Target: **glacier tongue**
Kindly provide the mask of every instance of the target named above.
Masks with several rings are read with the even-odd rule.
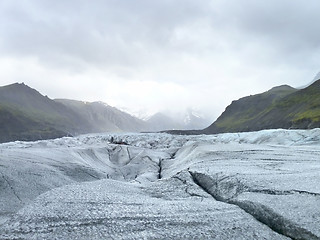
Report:
[[[320,130],[283,130],[279,129],[247,133],[224,134],[203,136],[175,136],[167,134],[95,134],[76,137],[34,142],[19,142],[0,144],[0,225],[2,220],[0,239],[177,239],[320,239],[320,188]]]

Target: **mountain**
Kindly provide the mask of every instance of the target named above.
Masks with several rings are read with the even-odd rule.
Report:
[[[117,110],[118,109],[123,112],[128,113],[128,114],[144,121],[146,121],[150,118],[157,113],[157,111],[149,110],[145,108],[142,107],[134,109],[122,106],[117,106]]]
[[[320,79],[320,72],[314,77],[313,82],[314,82]],[[311,84],[310,83],[310,85],[311,85]]]
[[[55,138],[66,136],[71,136],[88,133],[111,132],[128,132],[157,131],[192,128],[197,129],[202,128],[204,124],[200,114],[195,114],[195,111],[189,110],[179,114],[175,113],[168,114],[164,113],[157,113],[149,117],[145,120],[139,119],[125,112],[101,102],[86,102],[64,99],[59,99],[53,100],[24,84],[15,83],[4,87],[0,87],[0,142],[5,142],[18,140],[27,141]]]
[[[195,130],[202,129],[210,124],[210,123],[207,116],[205,116],[201,113],[190,108],[185,111],[182,119],[184,124],[183,129],[190,129]]]
[[[24,112],[5,106],[0,102],[0,142],[5,142],[19,140],[24,140],[26,141],[42,139],[59,138],[67,135],[67,133],[62,131],[55,128],[50,124],[42,122],[29,116]]]
[[[240,99],[232,102],[215,122],[207,128],[202,131],[202,133],[212,134],[212,133],[235,132],[255,131],[265,129],[275,129],[279,128],[288,129],[307,129],[320,127],[320,80],[318,80],[309,86],[303,89],[295,89],[286,85],[276,87],[264,93],[246,97]]]
[[[210,120],[201,113],[191,108],[180,111],[168,111],[158,112],[148,117],[145,117],[143,120],[147,122],[150,131],[164,131],[194,129],[202,129],[210,124]],[[142,112],[141,112],[139,112],[141,116],[148,116]]]
[[[115,108],[100,102],[86,103],[78,101],[61,99],[55,101],[24,84],[15,83],[7,86],[0,87],[0,142],[5,142],[18,140],[27,141],[56,138],[66,136],[88,133],[112,131],[133,132],[148,130],[147,124],[143,121],[134,117]]]
[[[208,120],[204,117],[201,116],[201,114],[197,113],[191,109],[186,109],[188,110],[178,113],[174,112],[174,113],[159,112],[153,115],[146,120],[147,124],[148,122],[149,128],[153,131],[170,131],[174,130],[175,131],[191,129],[202,129],[209,124]]]
[[[91,103],[79,101],[64,99],[56,99],[55,101],[62,104],[68,108],[76,112],[84,119],[89,122],[93,132],[106,132],[110,131],[117,132],[136,132],[146,130],[146,124],[145,122],[122,111],[116,108],[101,102],[93,102]]]
[[[183,127],[182,123],[180,123],[177,121],[176,121],[164,113],[159,112],[149,117],[146,121],[151,131],[160,131],[167,130],[182,129]]]
[[[311,85],[315,82],[320,79],[320,72],[318,72],[311,82],[305,85],[299,87],[298,89],[302,89],[307,87]]]
[[[52,100],[42,95],[37,91],[23,84],[15,83],[4,87],[0,87],[0,124],[1,142],[17,140],[34,140],[60,137],[70,134],[72,135],[86,132],[90,130],[90,126],[85,120],[80,118],[76,113],[67,108],[63,105]]]

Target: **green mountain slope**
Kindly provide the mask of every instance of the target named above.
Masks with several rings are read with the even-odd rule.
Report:
[[[6,107],[7,110],[12,111],[16,111],[20,113],[24,117],[40,123],[46,127],[53,128],[71,135],[88,132],[91,128],[89,123],[84,119],[83,119],[75,112],[69,109],[62,104],[56,102],[42,95],[37,91],[23,84],[16,83],[11,85],[5,86],[0,88],[0,102],[1,106]]]
[[[18,140],[35,140],[53,138],[89,132],[91,128],[90,124],[78,114],[69,109],[62,104],[56,102],[42,95],[37,91],[23,84],[15,83],[4,87],[0,87],[0,142],[4,142]]]
[[[320,79],[304,89],[298,90],[286,85],[274,88],[264,93],[242,98],[232,102],[215,122],[201,132],[205,133],[241,132],[246,131],[255,131],[265,129],[269,129],[282,128],[286,129],[295,128],[304,129],[320,127]]]
[[[9,108],[0,104],[0,142],[5,142],[18,140],[27,141],[43,139],[56,138],[61,137],[66,135],[66,133],[60,130],[56,129],[48,124],[42,123],[42,122],[32,118],[23,113],[18,110]]]
[[[21,140],[25,141],[55,138],[64,136],[88,133],[114,131],[112,132],[120,131],[135,132],[147,129],[145,122],[115,108],[99,102],[87,103],[71,100],[52,100],[47,97],[42,95],[37,91],[23,84],[15,83],[4,87],[0,87],[0,142],[4,142],[17,140]]]

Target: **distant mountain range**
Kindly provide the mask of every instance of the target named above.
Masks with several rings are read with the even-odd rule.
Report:
[[[20,140],[25,141],[54,138],[65,136],[71,136],[88,133],[109,132],[131,132],[171,130],[166,132],[178,134],[214,134],[219,133],[255,131],[265,129],[308,129],[320,127],[320,80],[316,80],[310,85],[302,89],[296,89],[286,85],[275,87],[268,91],[263,93],[242,98],[232,102],[215,122],[205,129],[198,130],[208,125],[206,119],[199,116],[190,110],[179,117],[173,117],[164,113],[157,113],[144,120],[138,118],[116,108],[101,102],[94,102],[90,103],[65,99],[59,99],[53,100],[24,84],[17,83],[0,88],[0,142]]]
[[[175,130],[179,129],[180,130],[185,130],[190,129],[197,130],[202,129],[210,124],[210,122],[207,118],[202,116],[191,109],[188,109],[184,111],[177,114],[159,112],[153,115],[148,118],[146,118],[146,121],[152,129],[153,131],[157,131],[170,130],[170,129]]]
[[[116,108],[101,102],[86,102],[64,99],[57,99],[53,100],[24,84],[15,83],[4,87],[0,87],[0,142],[5,142],[18,140],[25,141],[44,139],[56,138],[64,136],[71,136],[88,133],[109,132],[128,132],[157,131],[175,129],[187,129],[188,125],[181,121],[174,120],[162,113],[157,113],[146,120],[142,120]],[[199,126],[196,117],[191,114],[187,116],[190,120],[188,124],[192,124],[198,128],[202,128],[207,125]]]
[[[231,132],[236,132],[255,131],[265,129],[275,129],[279,128],[288,129],[308,129],[320,127],[320,80],[317,80],[309,86],[302,89],[296,89],[286,85],[273,88],[270,90],[261,94],[245,97],[231,103],[217,120],[207,128],[198,132],[209,134]]]
[[[69,109],[78,114],[81,118],[86,120],[89,124],[90,128],[85,131],[88,132],[136,132],[143,131],[147,129],[146,123],[142,120],[141,120],[114,107],[112,107],[102,102],[85,102],[66,99],[55,99],[54,101],[62,104]]]
[[[165,110],[158,112],[153,113],[142,108],[134,111],[125,108],[121,108],[121,110],[147,122],[152,131],[172,130],[176,129],[182,130],[193,129],[197,130],[202,129],[210,125],[212,121],[211,117],[204,114],[200,111],[196,109],[192,108],[182,109],[173,112],[168,110]]]

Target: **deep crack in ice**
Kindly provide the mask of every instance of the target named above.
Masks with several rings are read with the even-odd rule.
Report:
[[[266,225],[276,232],[280,234],[288,237],[295,240],[319,240],[319,237],[315,235],[311,232],[301,227],[297,224],[292,221],[285,218],[271,209],[259,203],[248,201],[240,201],[235,198],[239,193],[237,186],[232,186],[237,189],[236,191],[232,192],[232,196],[227,198],[218,192],[224,192],[225,189],[219,189],[218,182],[215,181],[215,179],[202,173],[195,172],[189,171],[195,183],[205,191],[211,195],[214,199],[230,204],[236,205],[252,216],[257,220],[262,223]],[[265,194],[268,191],[264,191]],[[238,188],[241,189],[242,187]]]

